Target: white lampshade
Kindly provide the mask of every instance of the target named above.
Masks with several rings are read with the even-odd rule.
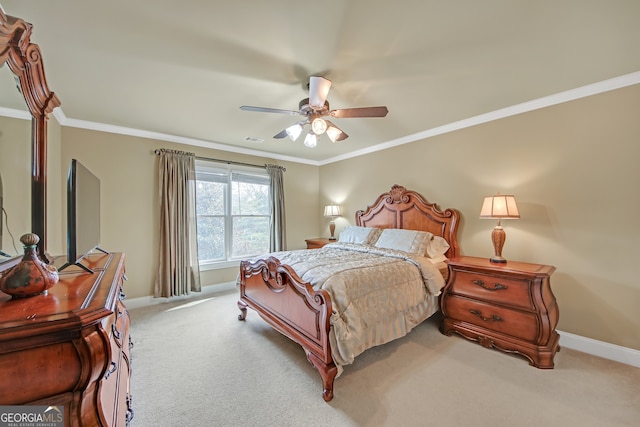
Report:
[[[340,206],[336,205],[328,205],[324,207],[324,216],[328,218],[333,218],[337,217],[341,215],[340,208]]]
[[[309,132],[306,136],[304,141],[304,145],[311,148],[316,147],[317,143],[317,138],[315,134],[311,132]]]
[[[342,132],[341,130],[333,126],[329,126],[326,130],[326,133],[329,138],[332,142],[336,142],[338,138]]]
[[[480,215],[480,219],[511,219],[520,218],[520,216],[514,195],[498,195],[487,197],[484,200]]]
[[[301,133],[303,128],[300,124],[294,124],[286,129],[287,134],[291,140],[296,141],[298,137],[299,137]]]

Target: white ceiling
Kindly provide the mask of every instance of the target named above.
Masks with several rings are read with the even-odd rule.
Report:
[[[255,154],[268,153],[272,157],[321,164],[399,141],[411,141],[411,136],[483,114],[632,73],[640,71],[640,0],[328,0],[313,2],[298,0],[180,0],[120,0],[98,1],[74,0],[0,0],[5,13],[33,23],[32,41],[42,48],[49,87],[60,97],[65,125],[103,129],[129,128],[123,132],[146,132],[167,139]],[[325,135],[313,149],[287,139],[277,140],[272,137],[299,118],[295,116],[240,111],[241,104],[294,110],[306,95],[309,75],[321,75],[333,81],[328,98],[332,109],[384,105],[390,110],[386,118],[334,119],[350,137],[341,143],[331,143]],[[0,105],[15,108],[10,97],[1,93]],[[265,140],[260,143],[243,141],[246,136]]]

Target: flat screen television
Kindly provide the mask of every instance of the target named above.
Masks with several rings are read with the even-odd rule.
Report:
[[[72,159],[68,174],[67,189],[67,261],[59,270],[75,265],[92,274],[94,272],[80,262],[89,254],[95,250],[108,253],[100,248],[100,180],[76,159]]]

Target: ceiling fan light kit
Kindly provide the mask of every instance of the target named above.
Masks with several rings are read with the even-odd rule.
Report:
[[[291,140],[296,141],[302,132],[303,128],[302,127],[299,123],[295,123],[297,124],[292,125],[285,130],[287,134]]]
[[[296,142],[306,124],[311,126],[305,138],[304,143],[306,147],[315,147],[317,143],[317,136],[326,133],[332,142],[342,141],[349,136],[337,126],[322,117],[348,118],[385,117],[389,111],[385,106],[339,109],[331,110],[326,99],[331,85],[331,81],[320,76],[311,76],[309,83],[309,97],[299,101],[299,111],[249,106],[241,106],[240,109],[245,111],[266,112],[293,115],[298,114],[307,118],[288,127],[274,136],[277,140],[287,136]]]
[[[329,126],[326,131],[326,133],[330,140],[335,143],[338,139],[342,133],[343,134],[346,135],[339,129],[333,126]]]
[[[313,132],[309,132],[306,136],[304,141],[304,145],[310,148],[316,147],[317,143],[317,137]]]
[[[311,125],[312,130],[316,135],[320,135],[324,133],[327,129],[327,124],[325,120],[319,117],[312,120]]]

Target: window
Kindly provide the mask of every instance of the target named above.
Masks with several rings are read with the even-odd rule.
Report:
[[[221,167],[214,163],[197,160],[196,165],[196,206],[198,241],[198,258],[201,266],[227,267],[230,261],[235,261],[268,252],[269,248],[271,219],[269,206],[270,180],[267,172],[254,168],[243,168],[235,166]]]

